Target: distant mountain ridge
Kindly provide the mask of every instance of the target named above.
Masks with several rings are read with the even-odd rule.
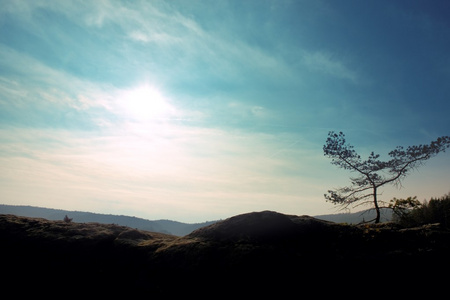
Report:
[[[68,217],[73,219],[73,222],[84,223],[95,222],[105,224],[115,224],[132,228],[148,231],[170,234],[178,236],[184,236],[201,227],[209,225],[218,221],[212,221],[200,223],[195,223],[191,224],[168,220],[149,220],[141,218],[129,216],[93,213],[89,212],[73,211],[30,206],[12,205],[8,205],[0,204],[0,214],[10,214],[27,217],[42,218],[50,220],[63,220],[66,214]]]
[[[0,204],[0,214],[10,214],[27,217],[42,218],[50,220],[62,220],[66,215],[75,222],[84,223],[95,222],[105,224],[115,224],[147,231],[163,233],[179,236],[184,236],[199,228],[207,226],[216,223],[218,220],[190,224],[169,220],[149,220],[141,218],[121,215],[103,214],[96,213],[47,208],[31,206],[15,205],[8,205]],[[357,224],[363,221],[373,220],[375,216],[373,209],[360,212],[335,214],[319,215],[313,217],[324,220],[339,223]],[[383,222],[391,220],[391,212],[388,210],[383,210],[381,221]]]
[[[362,222],[366,222],[375,219],[376,213],[374,209],[369,209],[361,211],[352,213],[340,213],[334,214],[320,215],[312,216],[318,219],[340,223],[357,224]],[[392,220],[392,210],[387,208],[380,208],[381,214],[380,222],[387,222]]]

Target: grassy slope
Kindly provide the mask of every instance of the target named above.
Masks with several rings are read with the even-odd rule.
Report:
[[[3,270],[12,284],[18,280],[26,285],[32,285],[37,290],[57,286],[61,289],[107,293],[132,292],[148,292],[154,295],[167,295],[192,291],[202,292],[218,291],[222,295],[243,291],[285,290],[300,285],[305,289],[311,288],[311,282],[322,281],[339,274],[334,280],[365,273],[369,270],[392,270],[397,273],[401,271],[408,275],[414,274],[404,270],[425,268],[432,272],[436,266],[448,265],[449,234],[435,226],[407,230],[398,228],[391,224],[366,226],[342,225],[305,216],[290,216],[267,211],[240,215],[197,230],[183,237],[138,230],[123,226],[94,223],[69,223],[8,215],[0,215],[0,231],[2,255],[10,263]]]

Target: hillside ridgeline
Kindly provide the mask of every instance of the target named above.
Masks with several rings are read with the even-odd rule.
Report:
[[[402,228],[392,222],[374,225],[344,225],[307,216],[286,215],[270,211],[264,211],[239,215],[196,230],[183,237],[139,230],[111,224],[67,222],[0,214],[0,233],[3,256],[10,262],[4,270],[11,281],[20,277],[21,283],[42,287],[49,283],[65,288],[79,287],[94,290],[101,290],[111,286],[116,290],[145,291],[167,295],[200,285],[205,289],[218,289],[228,286],[235,290],[251,290],[262,286],[276,288],[301,280],[307,285],[308,280],[336,272],[340,274],[354,274],[383,266],[403,272],[411,267],[429,271],[450,262],[448,252],[450,248],[449,231],[440,228],[438,224],[412,228]]]

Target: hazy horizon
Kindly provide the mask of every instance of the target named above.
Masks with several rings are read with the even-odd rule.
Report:
[[[450,1],[279,1],[220,1],[212,5],[207,1],[0,1],[0,200],[2,204],[35,206],[110,214],[129,215],[147,219],[170,219],[191,224],[221,219],[242,213],[267,210],[296,215],[320,215],[336,213],[336,206],[325,201],[323,195],[329,189],[347,185],[352,174],[332,166],[321,150],[330,131],[344,131],[348,140],[363,157],[373,151],[388,160],[387,153],[397,146],[425,144],[450,133],[450,92]],[[407,177],[401,190],[391,186],[382,190],[381,200],[414,196],[422,200],[450,193],[450,154],[441,153]]]

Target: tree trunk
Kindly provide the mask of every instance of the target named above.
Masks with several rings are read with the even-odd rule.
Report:
[[[380,222],[381,213],[380,215],[380,209],[378,205],[377,198],[377,188],[375,185],[373,188],[374,204],[376,212],[375,224]]]

